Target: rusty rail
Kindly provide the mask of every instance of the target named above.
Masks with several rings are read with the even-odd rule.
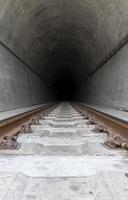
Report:
[[[99,132],[105,132],[108,134],[108,138],[107,145],[112,147],[116,147],[127,148],[128,150],[128,124],[127,122],[117,118],[104,113],[96,110],[96,109],[90,107],[82,104],[73,104],[74,107],[85,116],[85,118],[89,120],[90,124],[96,125],[95,126],[95,130],[97,130]]]
[[[11,136],[15,135],[19,133],[23,124],[30,122],[33,118],[39,115],[44,112],[48,112],[46,111],[48,110],[55,106],[55,103],[51,103],[53,104],[49,104],[36,109],[34,109],[30,111],[24,113],[16,116],[15,117],[11,117],[0,122],[0,138],[3,138],[3,136]]]

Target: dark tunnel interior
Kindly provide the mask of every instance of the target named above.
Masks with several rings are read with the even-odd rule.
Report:
[[[53,74],[54,80],[52,87],[54,90],[56,94],[56,98],[59,100],[73,100],[75,96],[75,92],[77,89],[78,85],[79,85],[81,80],[80,79],[78,83],[79,75],[79,71],[82,64],[81,61],[81,55],[79,55],[79,53],[77,49],[71,49],[71,47],[64,48],[60,47],[49,59],[48,65],[46,65],[46,67],[47,69],[49,65],[49,72],[50,70],[50,66],[52,66],[54,70]]]
[[[39,80],[32,79],[39,85],[40,78],[53,92],[58,100],[74,100],[82,85],[88,81],[102,62],[110,53],[122,40],[126,36],[127,32],[126,28],[127,26],[127,10],[123,12],[126,6],[124,1],[100,0],[64,0],[52,0],[43,1],[45,0],[30,1],[26,0],[22,1],[15,0],[11,0],[7,2],[2,1],[0,9],[1,14],[0,29],[1,30],[0,37],[0,41],[24,63],[31,71],[28,75],[32,77],[35,76],[29,74],[36,74]],[[89,90],[92,92],[95,87],[95,82],[93,87],[90,83]],[[91,96],[97,97],[99,93],[96,88],[97,93]],[[38,91],[40,86],[39,86],[33,91]],[[82,96],[86,95],[86,88],[85,92]],[[100,80],[96,82],[100,84]],[[101,76],[101,81],[104,81]],[[38,96],[40,92],[36,95]]]
[[[71,72],[64,70],[63,72],[59,73],[58,73],[57,77],[58,77],[56,81],[54,86],[55,88],[54,87],[56,94],[57,101],[58,100],[73,100],[75,95],[76,87],[77,87],[75,82],[72,76],[72,72]]]

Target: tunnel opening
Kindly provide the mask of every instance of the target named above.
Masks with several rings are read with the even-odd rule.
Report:
[[[56,96],[57,100],[61,101],[65,100],[69,101],[73,101],[75,96],[76,86],[76,84],[72,76],[72,72],[67,70],[61,70],[64,71],[57,75],[58,77],[55,83],[54,88],[55,86]]]
[[[57,100],[68,100],[73,101],[75,97],[76,91],[77,93],[78,86],[82,80],[82,75],[84,78],[85,74],[81,73],[81,71],[83,67],[83,61],[81,53],[80,53],[78,48],[73,48],[69,41],[68,46],[63,45],[59,45],[59,47],[58,48],[53,50],[51,53],[46,55],[46,59],[47,59],[46,65],[44,69],[45,75],[46,75],[45,79],[47,79],[49,84],[51,84],[51,86],[55,92],[55,93]]]

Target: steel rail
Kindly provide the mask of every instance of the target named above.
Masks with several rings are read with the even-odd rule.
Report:
[[[73,104],[74,107],[86,117],[90,120],[90,123],[94,124],[99,130],[99,131],[108,133],[109,137],[111,141],[116,137],[119,137],[121,142],[120,142],[121,144],[119,145],[127,145],[127,149],[128,147],[128,122],[118,118],[119,117],[115,117],[103,112],[85,105],[79,103],[77,104]]]
[[[52,104],[48,104],[44,106],[42,106],[39,108],[34,109],[30,111],[28,111],[10,118],[0,121],[0,138],[2,138],[4,136],[11,136],[15,135],[19,133],[23,124],[29,122],[35,117],[51,108],[56,104],[54,103],[50,103]]]

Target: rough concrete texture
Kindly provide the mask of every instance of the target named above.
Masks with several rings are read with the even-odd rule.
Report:
[[[42,108],[44,106],[45,108],[45,104],[37,104],[39,105],[30,106],[22,108],[15,109],[4,111],[3,110],[0,114],[0,122],[1,122],[10,118],[12,118],[22,114],[25,113],[32,111],[36,109]],[[46,105],[48,106],[47,102]]]
[[[7,49],[4,46],[0,45],[0,111],[3,111],[17,108],[22,107],[48,102],[51,96],[50,95],[50,90],[42,80],[35,74],[24,64],[17,58]]]
[[[128,200],[128,179],[127,175],[128,167],[128,158],[126,150],[110,150],[102,145],[107,139],[107,135],[104,133],[97,133],[93,131],[94,127],[92,125],[84,127],[81,125],[82,121],[78,121],[80,127],[67,127],[63,124],[58,128],[51,127],[51,120],[48,126],[32,126],[33,133],[23,133],[18,136],[18,141],[21,145],[20,150],[0,150],[0,200],[38,200],[42,199],[47,200],[111,200]],[[65,120],[72,120],[72,124],[76,115],[77,116],[82,117],[70,104],[63,103],[46,116],[43,121],[48,120],[48,117],[53,117],[52,124],[55,124],[55,119],[59,121],[61,115],[61,120],[63,119],[65,124],[66,124]],[[85,124],[89,121],[85,120]]]
[[[111,107],[123,110],[128,111],[128,45],[127,45],[121,49],[112,59],[94,74],[91,78],[91,79],[86,82],[81,88],[78,96],[81,101],[94,105],[97,105]]]
[[[22,1],[18,0],[0,0],[0,40],[6,44],[10,48],[44,78],[52,84],[55,80],[55,75],[60,69],[60,65],[64,63],[64,67],[68,65],[72,71],[72,74],[75,73],[75,81],[82,82],[95,67],[110,51],[127,33],[128,29],[128,4],[127,0],[119,1],[121,0],[75,0],[71,1],[67,0],[63,1],[57,0],[26,0]],[[71,63],[68,62],[72,59]]]
[[[122,1],[118,0],[64,0],[66,1],[54,0],[0,0],[0,40],[14,52],[18,56],[27,63],[30,67],[34,71],[47,82],[49,86],[54,88],[64,98],[67,91],[67,96],[76,92],[80,85],[87,79],[89,74],[94,71],[96,67],[110,52],[127,35],[128,29],[128,4],[127,0]],[[0,66],[1,78],[0,95],[1,99],[0,104],[0,110],[10,109],[20,107],[41,103],[50,100],[48,88],[44,86],[44,83],[33,73],[17,60],[2,47],[0,47]],[[127,65],[128,61],[127,56],[128,48],[126,46],[95,74],[91,78],[86,85],[82,86],[78,100],[91,104],[106,106],[126,110],[128,109],[128,95],[127,78],[128,74]]]

